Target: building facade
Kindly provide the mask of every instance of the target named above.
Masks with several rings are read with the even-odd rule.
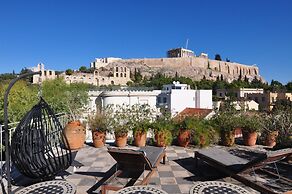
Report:
[[[265,91],[261,88],[240,88],[236,89],[217,89],[216,92],[216,96],[219,98],[225,99],[228,96],[232,96],[239,100],[239,99],[244,98],[248,98],[246,97],[250,94],[263,94],[264,92]]]
[[[272,110],[276,102],[276,101],[281,100],[287,100],[292,101],[292,93],[278,92],[265,92],[261,94],[248,94],[247,98],[250,100],[253,100],[258,103],[261,110],[270,111]]]
[[[193,108],[212,109],[212,90],[193,90],[186,84],[180,84],[179,82],[175,82],[175,83],[163,86],[163,90],[141,91],[122,90],[108,91],[89,91],[90,100],[89,107],[91,112],[94,112],[102,108],[104,108],[110,105],[122,105],[131,106],[137,104],[148,104],[151,109],[158,111],[162,108],[170,111],[173,116],[184,110],[186,108]]]
[[[34,72],[38,72],[41,71],[41,75],[33,75],[33,81],[32,79],[33,84],[37,84],[43,82],[43,81],[57,78],[57,76],[54,70],[45,70],[44,66],[45,65],[41,63],[39,64],[35,67],[30,68],[30,70]]]
[[[193,51],[191,50],[186,49],[182,48],[177,48],[169,50],[167,52],[167,57],[170,58],[188,57],[194,57],[195,55]]]
[[[115,85],[127,85],[127,82],[131,81],[130,76],[130,70],[126,67],[113,67],[108,70],[102,74],[101,75],[101,70],[94,70],[94,72],[93,73],[89,73],[75,72],[71,75],[67,75],[64,73],[59,76],[64,77],[64,79],[68,84],[73,83],[85,83],[94,85],[98,86]]]
[[[96,69],[100,69],[99,68],[107,66],[108,64],[113,62],[116,61],[121,60],[121,58],[112,57],[109,57],[105,58],[96,58],[95,61],[94,61],[90,63],[90,68]]]
[[[190,89],[190,86],[186,84],[181,84],[178,82],[173,82],[173,84],[165,85],[164,84],[163,89],[157,98],[157,103],[158,107],[164,108],[171,112],[172,116],[176,115],[182,111],[186,108],[193,108],[212,109],[212,90],[194,90]]]

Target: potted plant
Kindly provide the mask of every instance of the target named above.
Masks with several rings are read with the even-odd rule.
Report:
[[[219,112],[213,117],[211,122],[215,129],[216,128],[217,128],[220,134],[221,144],[225,146],[230,146],[234,145],[235,139],[235,135],[234,130],[235,128],[238,124],[237,117],[233,114],[235,113],[227,112]]]
[[[210,125],[210,121],[206,120],[202,120],[196,119],[196,120],[192,129],[193,137],[193,141],[194,145],[199,145],[197,146],[203,147],[207,146],[211,143],[215,143],[218,136],[217,132],[213,129],[212,125]]]
[[[87,103],[87,95],[84,91],[80,91],[76,88],[75,88],[71,90],[73,91],[67,91],[66,95],[67,101],[67,107],[70,114],[69,115],[69,121],[67,125],[65,126],[64,130],[64,134],[67,139],[68,143],[66,146],[73,150],[82,148],[83,147],[86,137],[86,130],[84,125],[80,122],[79,118],[83,110],[84,105]]]
[[[106,135],[107,127],[108,129],[107,122],[107,118],[105,114],[105,113],[98,112],[90,117],[88,122],[90,130],[92,131],[92,138],[94,147],[99,148],[104,146],[105,145]]]
[[[134,145],[140,147],[142,147],[146,145],[147,135],[147,133],[150,127],[151,115],[151,111],[150,106],[146,104],[141,104],[143,105],[136,104],[131,107],[131,117],[130,122],[132,122],[133,129]]]
[[[264,142],[265,147],[266,146],[273,147],[276,145],[276,141],[279,134],[279,129],[278,131],[279,125],[278,127],[279,120],[278,116],[277,116],[274,114],[262,114],[262,121],[261,123],[262,127],[262,131],[261,136]]]
[[[284,109],[286,110],[279,110],[274,113],[277,120],[276,124],[279,132],[279,137],[278,135],[276,149],[288,148],[292,148],[292,111],[290,110]],[[290,160],[292,161],[292,156],[289,157],[291,158]]]
[[[149,130],[150,126],[150,122],[145,120],[139,122],[138,121],[133,129],[134,145],[140,147],[142,147],[146,145],[147,135],[147,131]]]
[[[188,146],[191,141],[191,132],[193,129],[197,120],[193,117],[185,117],[185,118],[178,121],[177,122],[175,126],[175,132],[177,137],[177,141],[178,145],[184,147]]]
[[[159,147],[165,147],[171,144],[172,142],[172,133],[171,131],[173,130],[174,126],[171,120],[167,118],[159,118],[150,125],[153,127],[151,127],[154,131],[154,136],[156,144]]]
[[[68,143],[67,148],[69,148],[73,150],[79,149],[82,147],[83,147],[86,137],[86,130],[83,124],[78,120],[72,120],[67,123],[64,129],[64,134],[67,139]]]
[[[258,133],[261,128],[260,119],[258,115],[256,114],[245,114],[240,117],[241,121],[242,130],[243,140],[244,145],[249,146],[253,146],[256,144]]]
[[[115,143],[117,147],[125,147],[127,144],[128,133],[131,128],[132,130],[132,124],[130,114],[131,116],[131,112],[129,106],[122,106],[118,105],[115,107],[113,107],[113,111],[110,112],[112,112],[109,124],[109,126],[111,126],[115,136]]]

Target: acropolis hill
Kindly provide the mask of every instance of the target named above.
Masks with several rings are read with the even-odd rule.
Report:
[[[110,58],[98,58],[93,62],[91,63],[91,67],[98,69],[104,69],[120,67],[125,67],[129,68],[132,73],[136,70],[140,70],[141,74],[148,77],[155,74],[159,72],[168,76],[175,76],[176,74],[180,76],[190,77],[194,80],[200,80],[204,78],[210,80],[223,79],[229,82],[239,79],[239,78],[244,79],[246,78],[251,81],[255,78],[259,80],[264,80],[259,74],[259,67],[247,65],[234,62],[229,62],[209,59],[207,54],[202,53],[200,56],[195,56],[193,51],[181,48],[173,49],[167,52],[167,58],[154,58],[132,59]],[[100,73],[102,74],[102,70]]]

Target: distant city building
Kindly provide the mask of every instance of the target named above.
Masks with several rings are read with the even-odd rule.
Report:
[[[66,75],[66,73],[61,74],[61,77],[64,77],[64,79],[68,84],[81,82],[82,83],[86,83],[98,86],[109,85],[126,85],[128,81],[131,81],[130,76],[130,70],[126,67],[117,66],[112,68],[104,70],[94,70],[94,72],[93,73],[89,73],[75,72],[71,75]]]
[[[265,91],[261,88],[238,88],[236,89],[217,89],[216,92],[216,96],[219,98],[225,99],[228,95],[231,96],[235,97],[237,99],[245,98],[249,95],[247,94],[263,94],[264,92]]]
[[[123,106],[130,106],[130,107],[136,104],[148,104],[149,106],[152,110],[156,110],[156,101],[157,95],[162,91],[158,90],[148,91],[143,91],[135,90],[137,91],[123,90],[116,90],[114,91],[90,91],[89,93],[90,99],[89,104],[89,108],[91,112],[95,112],[110,105],[114,105],[114,106],[118,105]]]
[[[232,103],[233,107],[237,110],[243,110],[245,111],[250,110],[254,110],[258,111],[259,109],[259,104],[253,100],[242,100],[240,101],[233,101]],[[222,101],[215,101],[217,102],[213,102],[213,107],[215,110],[219,110],[222,103]]]
[[[278,92],[265,92],[261,94],[248,94],[247,97],[249,100],[253,100],[259,104],[261,110],[271,111],[273,108],[276,102],[276,101],[281,100],[287,100],[292,101],[292,93]]]
[[[54,70],[45,70],[44,66],[45,65],[41,63],[39,64],[35,67],[29,68],[30,70],[34,72],[38,72],[41,71],[41,75],[33,75],[33,79],[32,83],[35,84],[41,83],[42,82],[46,80],[53,79],[57,78],[57,76]]]
[[[121,58],[109,57],[105,58],[96,58],[95,61],[90,63],[90,68],[99,69],[99,68],[107,66],[108,64],[118,60],[121,60]]]
[[[212,90],[194,90],[190,89],[190,86],[186,84],[181,84],[178,82],[173,82],[173,84],[165,85],[164,84],[163,89],[157,98],[157,103],[158,107],[164,108],[171,112],[172,115],[176,115],[182,111],[186,108],[195,108],[212,109]]]
[[[167,76],[174,77],[177,75],[191,78],[193,80],[199,80],[203,79],[212,80],[224,80],[228,82],[239,79],[252,81],[255,78],[265,83],[264,78],[259,75],[259,68],[255,65],[247,65],[235,62],[230,62],[230,60],[223,61],[213,60],[209,58],[207,53],[202,53],[196,58],[194,51],[182,48],[175,48],[167,51],[167,57],[157,58],[136,58],[132,59],[110,58],[105,58],[97,59],[91,63],[91,67],[98,69],[102,67],[125,66],[129,68],[133,72],[136,70],[141,72],[142,77],[151,77],[155,72],[159,72]]]
[[[60,77],[64,78],[64,79],[67,84],[74,83],[83,83],[90,84],[98,86],[115,85],[127,85],[127,82],[131,81],[130,76],[130,69],[127,67],[117,66],[109,68],[104,68],[104,70],[99,69],[95,69],[93,73],[85,73],[77,71],[74,71],[72,75],[68,75],[64,72],[57,76],[54,70],[45,70],[44,65],[45,64],[38,64],[37,67],[32,67],[31,70],[36,72],[41,70],[42,74],[40,75],[34,75],[33,78],[33,83],[35,84],[44,81],[48,79],[54,79],[58,77]]]
[[[167,53],[167,57],[169,58],[184,57],[194,57],[195,55],[193,51],[187,49],[181,48],[176,48],[174,49],[168,50]]]
[[[177,114],[187,108],[212,109],[212,90],[193,90],[186,84],[180,84],[179,82],[175,82],[175,83],[163,86],[163,90],[143,91],[130,91],[126,90],[104,91],[89,91],[90,101],[89,106],[90,110],[94,112],[100,108],[104,108],[110,104],[117,105],[126,105],[131,106],[135,104],[148,104],[151,109],[159,110],[160,108],[164,108],[170,111],[173,116]]]

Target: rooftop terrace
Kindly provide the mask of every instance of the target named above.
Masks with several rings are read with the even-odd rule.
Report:
[[[151,178],[149,184],[155,187],[157,187],[171,194],[180,193],[189,193],[191,187],[198,181],[213,180],[218,180],[235,184],[240,186],[253,193],[258,193],[258,192],[229,177],[225,177],[213,168],[204,164],[200,164],[200,170],[195,168],[194,157],[194,152],[198,148],[186,148],[175,146],[168,146],[166,150],[167,157],[166,164],[161,164],[158,166],[158,170]],[[102,148],[96,148],[88,144],[87,144],[77,152],[75,159],[71,167],[62,174],[66,181],[70,182],[76,185],[78,194],[85,193],[99,193],[101,184],[103,183],[103,179],[108,171],[114,166],[115,160],[108,154],[107,149],[108,144]],[[20,175],[14,170],[12,177],[18,177],[14,179],[13,190],[15,192],[19,190],[27,184],[31,184],[31,180],[21,177],[16,176]],[[217,146],[221,149],[230,149],[234,150],[238,153],[243,150],[254,151],[260,150],[258,147],[249,148],[242,146],[238,146],[235,148],[229,148]],[[292,172],[291,165],[285,172],[291,180]],[[57,179],[62,179],[62,177],[58,175]],[[146,174],[144,173],[139,179]],[[109,193],[114,193],[110,191]]]

